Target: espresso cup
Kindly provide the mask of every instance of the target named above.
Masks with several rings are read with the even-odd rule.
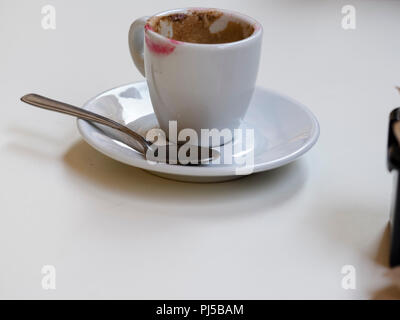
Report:
[[[262,37],[262,26],[255,20],[245,15],[227,10],[204,8],[187,8],[167,11],[148,17],[142,17],[133,22],[129,31],[129,48],[135,65],[146,79],[153,108],[160,127],[166,134],[171,142],[178,143],[177,137],[169,132],[171,122],[176,122],[178,132],[188,128],[195,131],[202,138],[202,130],[233,130],[239,128],[247,111],[254,89],[259,65]],[[199,139],[198,144],[204,146],[217,146],[229,141]]]

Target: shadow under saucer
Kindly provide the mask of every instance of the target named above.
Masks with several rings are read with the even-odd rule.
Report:
[[[197,201],[204,206],[215,204],[222,205],[227,202],[239,204],[234,208],[239,213],[243,213],[260,210],[265,211],[272,207],[285,202],[301,189],[306,179],[306,168],[301,160],[273,170],[254,174],[243,178],[226,182],[204,184],[181,182],[159,178],[142,170],[119,162],[107,157],[90,146],[82,140],[72,146],[64,156],[64,161],[68,168],[75,173],[78,177],[109,192],[122,193],[139,195],[143,201],[158,201],[168,203],[178,203],[183,206],[192,204]]]

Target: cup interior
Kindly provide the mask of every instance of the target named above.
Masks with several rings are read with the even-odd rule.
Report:
[[[163,36],[176,41],[201,44],[216,44],[236,42],[250,37],[256,31],[256,25],[241,15],[217,9],[187,9],[185,10],[169,12],[151,17],[148,21],[148,26],[155,32]]]

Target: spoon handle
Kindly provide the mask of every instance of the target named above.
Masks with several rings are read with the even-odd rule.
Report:
[[[21,98],[22,101],[37,107],[70,115],[75,116],[82,119],[95,122],[110,127],[126,134],[130,136],[140,143],[143,148],[145,153],[150,144],[140,135],[128,128],[115,121],[105,117],[84,109],[80,108],[58,101],[54,100],[35,94],[27,94]]]

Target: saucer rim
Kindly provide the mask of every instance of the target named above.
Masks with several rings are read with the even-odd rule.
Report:
[[[94,139],[88,134],[87,130],[98,130],[88,122],[81,119],[77,119],[77,124],[78,130],[84,140],[95,149],[113,159],[128,165],[140,168],[145,170],[167,174],[182,176],[235,176],[239,176],[236,171],[240,166],[231,165],[226,167],[222,166],[185,166],[173,165],[162,163],[149,163],[145,158],[141,159],[137,158],[126,159],[123,155],[112,152],[103,147]],[[316,117],[307,106],[286,95],[271,89],[258,86],[254,90],[260,89],[280,97],[300,107],[310,118],[312,125],[311,132],[306,142],[298,149],[294,152],[280,158],[266,162],[255,163],[252,170],[249,174],[270,170],[277,168],[290,163],[296,160],[310,150],[317,143],[320,133],[320,126]],[[147,83],[146,80],[140,80],[111,88],[101,92],[84,103],[82,108],[87,109],[90,104],[103,95],[112,91],[139,84]]]

